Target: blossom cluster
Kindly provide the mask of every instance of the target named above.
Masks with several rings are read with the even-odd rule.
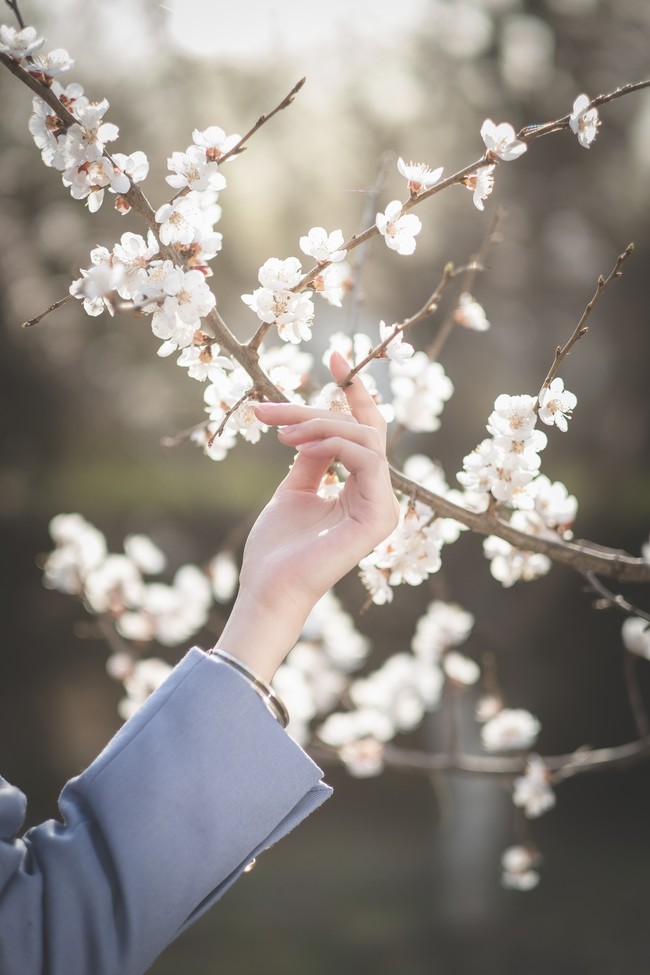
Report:
[[[210,576],[193,565],[184,565],[177,570],[170,584],[150,579],[162,573],[166,566],[165,556],[146,535],[133,535],[125,539],[123,553],[109,553],[105,536],[79,514],[60,514],[51,520],[49,531],[56,546],[44,562],[44,584],[50,588],[76,595],[92,614],[110,617],[122,638],[139,644],[153,641],[169,647],[184,643],[205,625],[213,597]]]
[[[335,749],[352,775],[361,777],[377,774],[383,769],[383,746],[397,734],[411,731],[419,725],[425,715],[438,707],[446,680],[453,681],[457,686],[473,684],[479,677],[479,667],[454,649],[467,639],[472,629],[473,617],[457,605],[434,601],[417,623],[410,653],[405,651],[393,654],[376,670],[351,682],[346,692],[352,706],[349,710],[331,713],[316,730],[321,740]]]
[[[463,461],[463,470],[456,475],[465,490],[465,504],[473,510],[486,511],[491,498],[514,509],[510,521],[512,526],[530,535],[569,537],[570,529],[577,513],[577,502],[561,482],[551,483],[549,479],[540,473],[540,453],[547,444],[547,435],[536,427],[537,418],[566,432],[567,421],[576,403],[576,396],[565,389],[562,379],[555,378],[548,386],[544,386],[538,396],[501,394],[497,398],[487,424],[489,435]],[[484,543],[485,554],[491,561],[493,575],[507,587],[520,579],[535,579],[550,569],[550,560],[545,556],[516,549],[501,538],[490,536]]]

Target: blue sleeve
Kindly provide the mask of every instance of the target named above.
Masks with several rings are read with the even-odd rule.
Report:
[[[15,838],[24,820],[25,802],[23,794],[0,778],[0,975],[141,975],[172,940],[217,900],[255,856],[282,837],[327,798],[331,790],[321,782],[321,772],[283,730],[245,680],[226,665],[194,648],[84,773],[66,784],[59,801],[64,824],[51,821],[29,830],[21,840]]]

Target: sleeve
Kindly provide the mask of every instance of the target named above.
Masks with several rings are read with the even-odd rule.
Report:
[[[21,793],[0,778],[0,975],[141,975],[166,946],[223,894],[252,859],[282,837],[327,798],[331,791],[321,780],[322,772],[277,723],[260,698],[233,669],[195,648],[189,652],[169,677],[124,726],[87,770],[66,785],[59,801],[64,823],[48,821],[15,840],[24,818],[25,800]]]

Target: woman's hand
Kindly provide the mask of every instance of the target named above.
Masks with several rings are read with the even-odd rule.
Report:
[[[360,378],[355,377],[345,392],[351,413],[334,412],[286,403],[261,403],[255,408],[256,416],[266,424],[279,426],[278,439],[297,450],[293,466],[253,526],[245,547],[238,599],[218,644],[269,679],[298,638],[305,620],[317,600],[392,531],[398,520],[398,505],[391,486],[385,450],[386,423]],[[343,488],[334,499],[320,498],[317,492],[323,476],[335,459],[349,471]],[[350,365],[336,352],[329,365],[336,382],[346,377]]]

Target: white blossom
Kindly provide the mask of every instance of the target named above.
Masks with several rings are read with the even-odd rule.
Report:
[[[0,53],[6,54],[19,60],[29,56],[41,48],[44,43],[44,38],[38,36],[36,28],[29,26],[22,29],[18,29],[2,24],[0,28]]]
[[[532,889],[538,885],[540,878],[538,872],[533,868],[538,866],[540,859],[537,851],[529,846],[517,845],[507,848],[502,855],[501,861],[502,873],[501,881],[504,887],[516,890],[527,891]]]
[[[128,608],[137,608],[140,604],[144,589],[142,577],[138,566],[126,555],[109,554],[101,564],[91,570],[84,579],[84,600],[94,612],[99,614],[108,613],[118,616]]]
[[[393,737],[395,730],[390,718],[375,708],[362,708],[348,712],[336,712],[328,716],[317,730],[317,734],[321,740],[332,747],[339,748],[349,743],[369,738],[382,742],[387,741]]]
[[[189,189],[199,192],[208,189],[219,191],[226,187],[226,179],[218,170],[218,163],[208,159],[206,150],[203,146],[192,145],[184,152],[175,152],[167,159],[167,165],[172,175],[165,177],[167,183],[176,190]]]
[[[622,626],[622,634],[623,642],[627,650],[640,656],[650,660],[650,622],[640,617],[630,616],[624,622]]]
[[[384,768],[384,745],[372,738],[363,738],[343,745],[338,751],[339,756],[349,773],[358,778],[369,778],[380,774]]]
[[[118,703],[118,711],[123,720],[128,720],[141,706],[144,702],[165,680],[173,668],[166,662],[158,658],[147,658],[135,662],[131,671],[125,678],[124,685],[127,696]]]
[[[131,534],[124,539],[124,550],[126,554],[142,573],[149,575],[156,575],[162,572],[166,565],[166,556],[150,538],[142,534]]]
[[[376,215],[376,226],[389,248],[402,255],[410,255],[415,251],[416,243],[415,237],[420,232],[422,225],[420,219],[414,214],[402,214],[403,207],[399,200],[394,200],[389,203],[384,212]]]
[[[460,295],[457,307],[453,315],[453,319],[456,324],[468,329],[476,331],[485,331],[489,329],[490,324],[482,307],[469,293],[465,292]]]
[[[464,185],[473,193],[473,203],[478,210],[483,211],[485,200],[491,195],[494,185],[494,179],[495,163],[490,165],[481,167],[473,174],[467,177],[463,181]]]
[[[199,328],[201,317],[206,316],[215,305],[216,299],[206,283],[204,275],[198,270],[185,271],[172,265],[170,261],[160,263],[154,261],[149,270],[147,286],[158,298],[159,303],[152,315],[152,330],[155,335],[171,345],[166,352],[191,344],[195,331]]]
[[[431,361],[425,352],[419,351],[406,361],[399,363],[391,363],[391,386],[394,397],[393,403],[397,421],[410,430],[416,432],[428,432],[440,429],[440,417],[445,403],[453,393],[454,387],[440,363]]]
[[[145,152],[138,150],[128,155],[121,153],[112,153],[112,158],[115,163],[129,178],[134,183],[138,183],[145,180],[149,172],[149,162]]]
[[[59,48],[45,54],[40,54],[32,55],[32,59],[25,66],[28,71],[33,74],[38,73],[50,78],[58,77],[72,68],[75,62],[65,49]]]
[[[539,395],[539,418],[548,425],[555,425],[565,433],[568,428],[568,419],[577,403],[577,397],[572,393],[564,389],[564,384],[562,379],[558,377],[553,379],[549,386],[544,386]]]
[[[535,511],[541,519],[546,528],[557,531],[565,538],[570,535],[570,529],[574,522],[577,515],[578,503],[576,497],[569,494],[565,485],[561,482],[551,482],[549,478],[540,473],[535,479],[533,487],[535,503]]]
[[[443,656],[442,661],[442,666],[448,678],[455,683],[464,686],[474,685],[479,679],[481,674],[479,665],[474,661],[456,651],[450,651]]]
[[[504,161],[512,161],[526,152],[527,147],[525,143],[517,139],[513,127],[508,123],[495,124],[491,119],[486,119],[482,125],[480,133],[486,147],[488,156],[497,157]]]
[[[239,569],[231,551],[221,551],[209,563],[207,571],[212,584],[213,595],[218,602],[223,603],[229,602],[235,594],[239,578]]]
[[[48,555],[44,565],[44,583],[46,587],[68,593],[80,594],[83,588],[83,582],[90,571],[102,564],[107,554],[106,539],[102,533],[78,514],[59,514],[50,521],[49,528],[50,534],[55,544],[54,550]]]
[[[115,294],[119,292],[124,282],[125,274],[124,269],[121,265],[111,263],[110,254],[106,251],[106,259],[93,265],[90,269],[81,269],[81,278],[74,280],[69,287],[70,294],[82,300],[84,308],[87,314],[94,317],[100,315],[106,308],[112,316],[114,312],[113,305]]]
[[[301,250],[307,255],[312,257],[319,263],[336,262],[343,261],[348,251],[343,248],[344,238],[341,229],[334,230],[329,235],[323,227],[312,227],[307,236],[301,236],[299,241]]]
[[[516,395],[500,394],[495,401],[493,411],[488,420],[487,429],[492,435],[501,435],[514,438],[525,438],[533,429],[536,423],[535,406],[535,397],[528,395]]]
[[[518,581],[533,581],[548,573],[552,567],[552,563],[548,556],[538,552],[520,550],[516,548],[497,536],[488,536],[483,543],[483,550],[486,557],[491,560],[490,570],[493,577],[505,587],[508,588]],[[514,527],[519,527],[519,523],[515,520],[515,516],[522,515],[522,512],[514,512],[511,521]]]
[[[407,164],[400,156],[397,163],[397,168],[399,172],[407,181],[410,194],[414,197],[427,190],[439,182],[443,172],[443,166],[433,170],[427,165],[423,163],[412,163]]]
[[[549,783],[549,774],[543,759],[538,755],[529,755],[524,776],[517,777],[514,782],[513,801],[516,806],[522,808],[527,818],[535,818],[540,816],[555,805],[556,801],[555,793]]]
[[[337,307],[341,307],[343,298],[346,292],[350,290],[352,286],[350,265],[345,261],[341,261],[323,268],[311,283],[313,289],[331,304]]]
[[[587,149],[596,138],[600,124],[599,112],[596,107],[589,108],[590,100],[588,95],[582,94],[575,99],[569,121],[571,129],[576,135],[581,146]]]
[[[195,145],[205,149],[207,159],[211,161],[217,161],[238,144],[242,137],[238,134],[226,135],[223,129],[218,126],[211,126],[202,131],[197,129],[193,130],[193,141]]]
[[[501,751],[525,749],[530,748],[535,742],[541,728],[539,720],[527,710],[504,708],[494,717],[483,725],[481,736],[482,744],[487,751]]]
[[[382,319],[379,324],[380,338],[380,342],[385,342],[390,336],[390,340],[385,348],[385,355],[394,362],[401,364],[414,355],[414,347],[404,340],[404,334],[403,330],[398,330],[396,325],[387,325]]]
[[[449,648],[457,647],[466,641],[474,625],[474,616],[456,604],[435,600],[429,604],[425,613],[418,619],[411,645],[413,652],[421,658],[438,662]]]

